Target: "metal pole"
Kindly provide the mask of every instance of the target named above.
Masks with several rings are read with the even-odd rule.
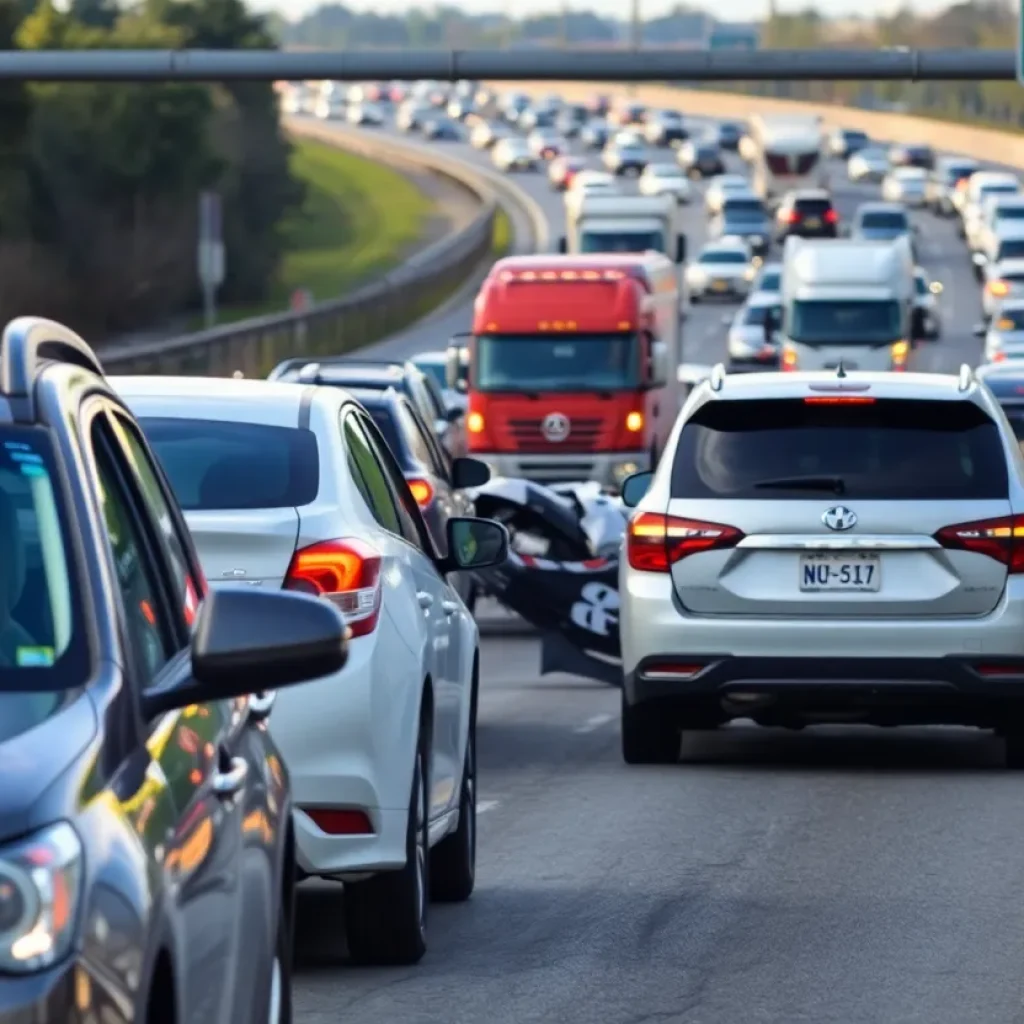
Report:
[[[631,13],[630,26],[632,57],[639,60],[640,52],[643,48],[643,24],[641,8],[641,0],[631,0]],[[629,89],[630,95],[635,97],[636,93],[635,83],[631,83]]]
[[[458,80],[639,82],[796,80],[801,81],[1015,81],[1017,63],[1016,52],[972,49],[849,51],[762,50],[750,52],[641,50],[565,51],[557,48],[544,50],[402,51],[357,51],[353,52],[250,50],[144,50],[0,51],[0,80],[65,81],[268,81]]]

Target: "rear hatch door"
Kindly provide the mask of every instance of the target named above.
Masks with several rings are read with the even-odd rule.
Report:
[[[945,544],[935,536],[953,525],[1003,519],[1011,514],[1005,457],[1000,430],[981,408],[969,402],[886,399],[828,404],[812,398],[710,402],[684,427],[675,457],[669,515],[687,523],[670,522],[670,531],[693,539],[679,548],[695,551],[675,560],[671,572],[678,599],[690,614],[709,615],[836,617],[969,616],[989,613],[1001,599],[1008,573],[1006,562],[955,542]]]

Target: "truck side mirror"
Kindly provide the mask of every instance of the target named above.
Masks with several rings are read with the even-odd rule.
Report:
[[[568,249],[567,238],[563,236],[559,238],[557,247],[559,254],[563,255],[567,253]]]
[[[680,234],[677,240],[676,259],[676,263],[680,264],[685,263],[687,255],[687,239],[685,235]]]
[[[461,377],[461,367],[460,348],[456,345],[450,345],[447,350],[446,355],[445,374],[446,386],[451,390],[459,390],[459,386]]]
[[[668,381],[668,350],[664,342],[652,341],[651,345],[648,378],[648,386],[652,388],[664,387]]]

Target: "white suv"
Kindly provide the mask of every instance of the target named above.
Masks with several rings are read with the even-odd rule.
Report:
[[[269,725],[291,777],[299,874],[346,882],[345,923],[350,954],[357,963],[412,963],[424,955],[427,895],[454,902],[469,898],[475,879],[475,723],[479,677],[478,628],[450,581],[449,574],[505,560],[506,529],[486,519],[448,519],[449,552],[436,553],[414,497],[369,414],[343,389],[266,381],[126,376],[109,380],[136,415],[178,496],[208,580],[213,587],[250,586],[296,590],[329,600],[345,614],[351,634],[348,662],[342,671],[277,695]],[[490,474],[481,463],[456,459],[453,472],[467,486],[479,486]]]
[[[885,725],[943,723],[995,728],[1005,736],[1008,765],[1024,767],[1024,464],[1013,431],[988,387],[965,366],[960,374],[818,373],[725,375],[721,365],[694,390],[679,417],[656,472],[627,478],[622,497],[633,508],[620,572],[623,754],[628,763],[668,763],[678,759],[681,730],[705,730],[737,717],[788,727],[838,720]]]

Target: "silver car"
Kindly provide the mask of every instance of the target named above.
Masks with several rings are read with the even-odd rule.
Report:
[[[982,358],[985,363],[1001,363],[1011,360],[1024,358],[1024,299],[1011,299],[1003,303],[998,312],[986,325],[982,324],[975,328],[975,335],[984,339]]]
[[[749,292],[756,270],[750,248],[740,239],[729,238],[706,244],[701,251],[696,261],[686,265],[685,280],[691,303],[698,303],[709,297],[729,299],[744,298]]]
[[[760,293],[750,298],[728,321],[727,351],[731,371],[756,370],[768,370],[778,368],[781,316],[780,296]]]
[[[1024,488],[1017,441],[990,390],[965,365],[959,375],[829,372],[727,375],[720,365],[693,392],[674,426],[656,470],[626,479],[622,499],[632,509],[620,570],[623,757],[630,764],[673,763],[680,757],[680,732],[710,730],[731,719],[752,719],[760,725],[793,727],[837,721],[884,725],[923,723],[964,724],[1003,731],[1008,765],[1024,768]]]
[[[938,298],[944,290],[942,283],[930,279],[926,270],[921,267],[915,268],[914,329],[913,333],[915,337],[932,340],[936,339],[942,334],[942,318]]]

